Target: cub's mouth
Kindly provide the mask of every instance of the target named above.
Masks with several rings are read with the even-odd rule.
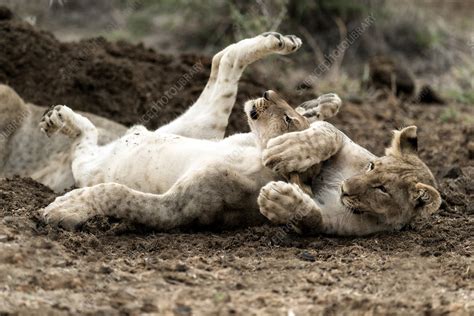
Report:
[[[352,213],[354,214],[361,215],[365,213],[369,213],[365,210],[364,210],[357,206],[357,204],[353,201],[351,197],[344,189],[344,184],[342,184],[340,188],[340,201],[342,205]]]
[[[340,201],[343,206],[348,209],[351,213],[359,215],[361,215],[369,212],[358,207],[353,203],[347,195],[341,194]]]
[[[364,211],[362,211],[359,209],[351,209],[351,211],[354,215],[355,214],[359,215],[364,214]]]
[[[265,99],[263,98],[259,98],[257,99],[251,100],[246,103],[244,107],[244,110],[248,118],[254,121],[258,120],[260,116],[258,111],[257,110],[257,104],[265,102]]]
[[[251,111],[250,109],[249,115],[251,119],[256,120],[258,119],[258,114],[256,110],[255,105],[253,105]]]

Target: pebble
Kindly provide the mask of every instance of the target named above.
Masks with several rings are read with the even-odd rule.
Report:
[[[299,258],[304,261],[315,262],[316,260],[315,256],[314,256],[309,253],[305,251],[301,253],[300,252]]]

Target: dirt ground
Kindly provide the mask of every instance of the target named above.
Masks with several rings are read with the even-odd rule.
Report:
[[[338,238],[329,236],[303,237],[287,235],[280,238],[282,229],[272,226],[253,227],[232,231],[181,231],[161,233],[131,224],[98,217],[91,220],[78,232],[73,233],[45,226],[35,213],[57,196],[48,188],[29,179],[15,178],[0,181],[0,315],[44,314],[53,315],[71,314],[134,315],[147,313],[169,315],[290,315],[388,314],[474,314],[474,266],[472,258],[474,218],[474,127],[460,119],[440,120],[444,106],[404,103],[388,99],[355,104],[347,102],[333,123],[352,138],[377,154],[382,154],[390,139],[390,130],[412,124],[419,126],[419,143],[421,155],[439,180],[443,201],[440,211],[429,219],[415,223],[398,233],[380,234],[364,238]],[[193,56],[166,56],[145,48],[124,43],[113,44],[100,40],[89,49],[85,49],[92,41],[65,44],[23,23],[4,19],[0,9],[0,82],[10,84],[28,101],[42,105],[65,104],[111,118],[128,125],[140,122],[155,101],[172,88],[184,74],[191,73],[195,61],[202,61],[203,69],[193,74],[193,78],[161,108],[159,114],[146,124],[150,127],[159,126],[179,114],[199,95],[209,71],[209,57]],[[266,89],[272,88],[299,102],[314,96],[297,94],[292,89],[249,70],[240,85],[238,105],[232,117],[229,132],[247,130],[241,113],[243,99],[259,95]],[[472,105],[457,106],[461,114],[472,113]]]

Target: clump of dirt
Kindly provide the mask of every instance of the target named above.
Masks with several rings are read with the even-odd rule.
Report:
[[[13,12],[8,9],[7,7],[1,6],[0,7],[0,20],[9,20],[13,18]]]
[[[393,59],[387,56],[376,56],[369,61],[369,84],[376,88],[394,90],[397,96],[403,96],[401,95],[409,96],[413,95],[416,89],[414,76],[409,70],[401,66]]]
[[[369,77],[366,84],[367,88],[372,88],[390,93],[392,93],[401,98],[410,98],[412,102],[419,103],[444,104],[447,102],[429,85],[418,86],[414,75],[410,70],[394,59],[388,56],[376,56],[371,59],[369,63]]]
[[[180,231],[164,233],[102,217],[94,217],[78,232],[69,232],[47,226],[39,218],[38,211],[57,197],[50,189],[29,179],[17,178],[0,180],[0,314],[135,314],[148,313],[183,315],[200,314],[297,314],[446,314],[468,314],[474,312],[472,248],[474,177],[473,149],[474,127],[461,121],[440,121],[443,107],[408,103],[390,99],[357,104],[345,103],[339,115],[331,121],[357,142],[379,155],[389,143],[392,129],[413,124],[418,126],[420,154],[438,178],[443,201],[440,211],[430,218],[418,221],[400,232],[373,235],[365,238],[301,237],[285,234],[281,228],[267,225],[230,231]],[[205,70],[194,74],[193,80],[185,85],[147,125],[156,127],[172,119],[186,108],[205,86],[210,58],[193,56],[166,56],[140,46],[95,40],[63,44],[50,35],[14,20],[0,19],[0,81],[12,85],[26,100],[40,104],[65,103],[130,125],[138,122],[154,102],[170,90],[183,74],[190,73],[195,62],[201,59]],[[274,86],[262,85],[256,74],[246,77],[240,87],[239,98],[252,97]],[[232,116],[230,132],[246,128],[241,114]],[[299,101],[313,97],[285,89],[281,93]],[[470,106],[458,106],[460,113],[470,113]],[[66,71],[78,60],[77,69]],[[93,42],[99,43],[91,50],[87,48]]]

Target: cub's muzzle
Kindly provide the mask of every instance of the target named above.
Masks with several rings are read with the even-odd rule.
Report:
[[[258,115],[255,105],[253,105],[249,113],[250,114],[250,118],[253,120],[257,120],[258,119]]]

